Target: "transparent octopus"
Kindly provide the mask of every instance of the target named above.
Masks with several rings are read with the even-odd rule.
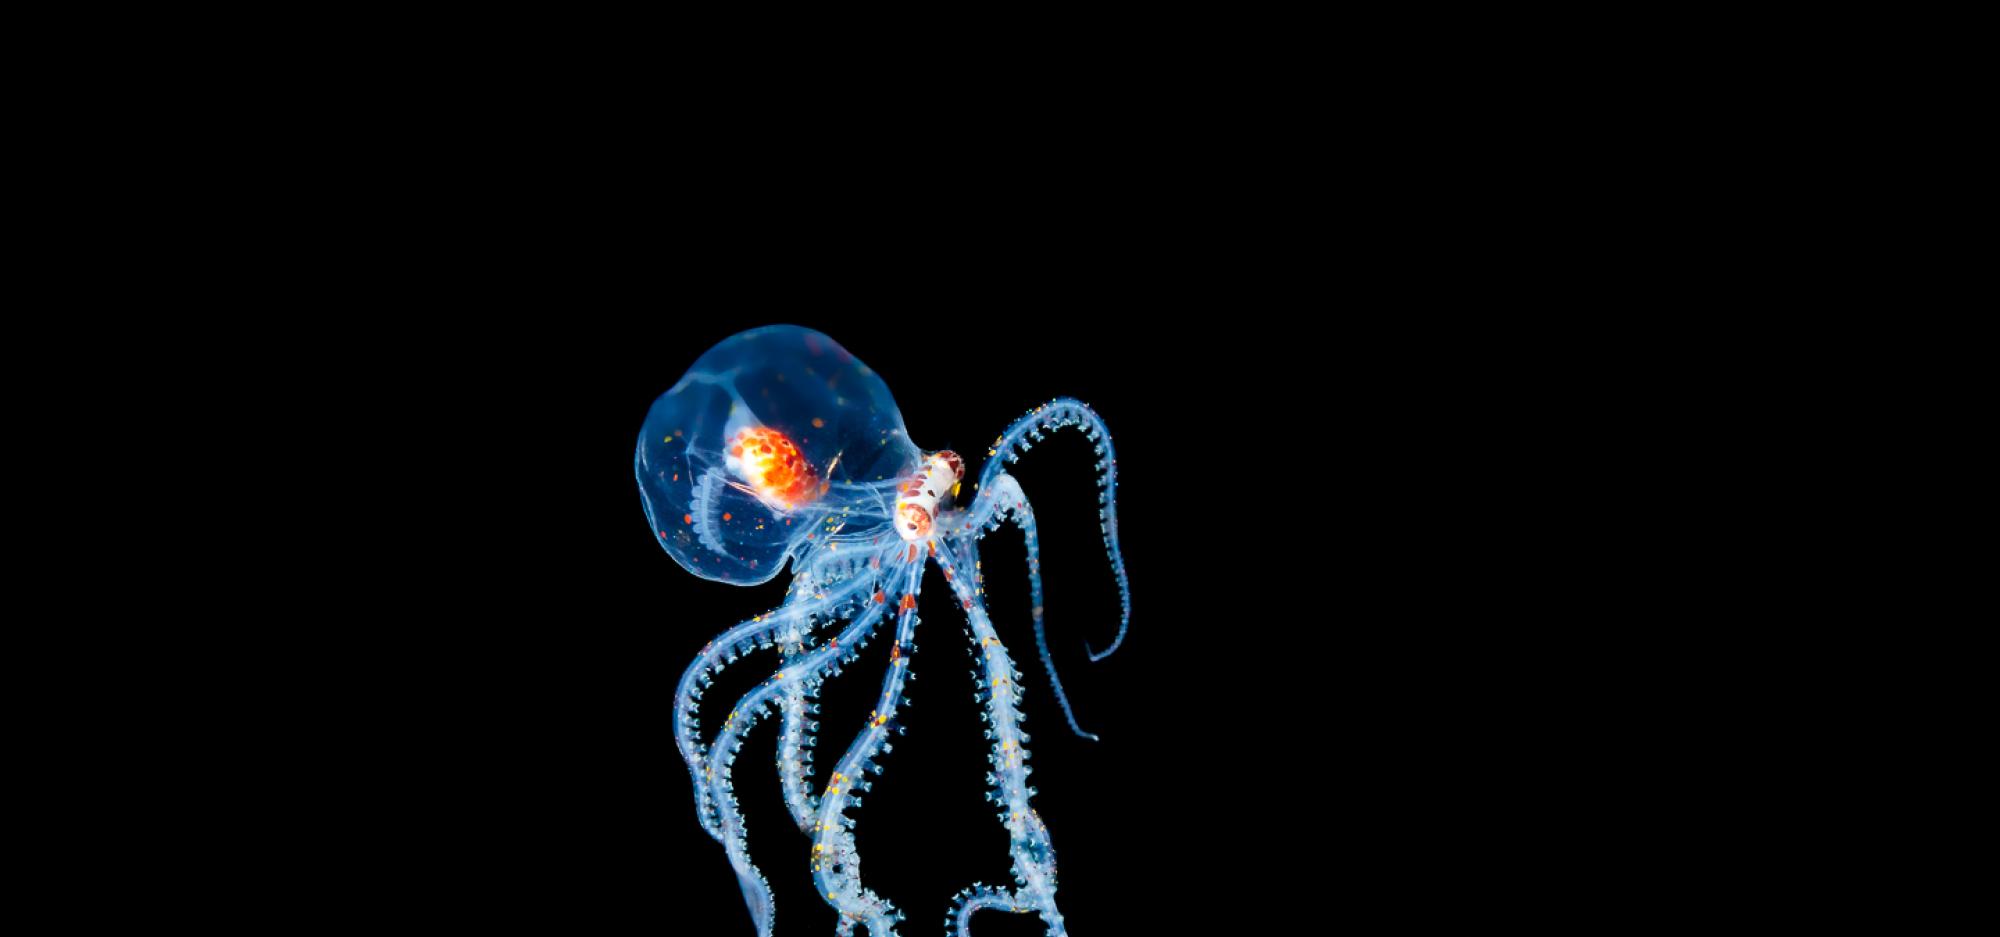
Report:
[[[1020,676],[985,611],[977,540],[1011,520],[1025,536],[1035,640],[1052,688],[1072,730],[1083,736],[1056,675],[1044,632],[1036,521],[1021,487],[1003,468],[1051,431],[1074,426],[1095,443],[1100,525],[1122,601],[1118,636],[1093,661],[1116,651],[1130,623],[1130,596],[1117,539],[1114,453],[1102,420],[1078,400],[1056,399],[1021,417],[992,443],[969,505],[955,506],[965,466],[955,452],[922,452],[909,442],[900,413],[884,382],[859,360],[818,331],[775,325],[739,333],[712,348],[650,409],[634,459],[645,510],[658,541],[683,568],[703,578],[744,586],[770,581],[789,558],[793,574],[783,606],[732,627],[707,645],[679,682],[674,709],[675,740],[693,778],[700,823],[727,851],[759,935],[772,934],[773,908],[769,885],[750,859],[730,773],[748,729],[774,710],[782,719],[776,764],[795,825],[812,840],[812,870],[817,890],[837,911],[843,937],[861,923],[872,937],[891,935],[905,915],[863,884],[852,816],[896,733],[918,620],[916,601],[926,564],[935,562],[967,619],[991,750],[988,795],[1009,835],[1014,887],[976,885],[957,894],[946,919],[948,930],[965,937],[971,915],[985,909],[1041,914],[1050,935],[1066,934],[1056,903],[1056,860],[1047,829],[1032,805]],[[896,626],[877,705],[818,791],[812,785],[818,692],[890,617]],[[717,672],[754,649],[778,649],[778,670],[730,707],[715,735],[705,742],[696,717],[701,696]]]

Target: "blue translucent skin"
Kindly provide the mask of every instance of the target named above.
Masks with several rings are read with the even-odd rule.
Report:
[[[746,733],[767,714],[781,716],[777,764],[793,823],[813,841],[812,868],[816,889],[840,914],[842,936],[862,925],[872,937],[893,934],[904,915],[862,883],[854,814],[901,728],[893,716],[904,707],[919,618],[914,603],[927,564],[938,564],[968,625],[990,751],[989,798],[1009,836],[1014,882],[1011,888],[976,885],[958,894],[945,925],[961,937],[979,909],[1039,914],[1054,937],[1067,933],[1055,904],[1056,856],[1046,827],[1033,809],[1019,673],[984,609],[978,539],[1008,521],[1022,528],[1027,546],[1035,640],[1057,701],[1073,731],[1086,738],[1054,673],[1044,629],[1036,520],[1019,483],[1002,468],[1050,432],[1075,427],[1096,443],[1100,526],[1122,600],[1118,636],[1094,661],[1118,649],[1130,620],[1129,592],[1117,539],[1115,455],[1101,419],[1081,402],[1059,398],[1016,421],[992,443],[969,505],[942,503],[929,536],[907,543],[891,527],[897,487],[924,464],[885,385],[865,365],[823,335],[789,325],[742,332],[711,349],[651,410],[634,461],[647,515],[662,545],[688,572],[735,585],[768,581],[789,558],[793,575],[784,605],[730,628],[703,649],[676,687],[675,742],[693,778],[699,821],[725,848],[760,936],[772,934],[774,911],[767,881],[751,860],[731,774]],[[818,691],[890,621],[894,643],[875,710],[819,786],[812,784]],[[744,424],[775,429],[792,439],[828,484],[809,504],[775,505],[744,489],[725,462],[725,445]],[[719,730],[703,733],[698,720],[701,696],[719,670],[753,651],[775,649],[778,670],[722,713]]]
[[[776,576],[785,557],[808,558],[828,543],[819,522],[833,516],[847,540],[867,540],[887,530],[895,495],[893,481],[914,471],[922,455],[908,440],[899,410],[883,381],[851,354],[821,333],[793,326],[772,326],[741,332],[712,348],[649,410],[634,462],[647,517],[663,547],[688,571],[704,578],[741,585],[762,583]],[[833,466],[826,494],[790,513],[782,512],[730,484],[725,459],[732,422],[775,429],[790,439],[817,470]]]

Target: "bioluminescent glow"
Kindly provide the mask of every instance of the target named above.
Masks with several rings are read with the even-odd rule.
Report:
[[[1035,516],[1018,482],[1003,469],[1048,433],[1074,426],[1095,443],[1100,525],[1122,601],[1118,636],[1093,661],[1116,651],[1130,623],[1130,596],[1118,543],[1115,455],[1099,415],[1078,401],[1060,398],[1028,412],[992,442],[968,504],[956,504],[966,466],[955,452],[922,452],[908,440],[900,413],[884,382],[859,360],[821,333],[788,325],[741,332],[712,348],[651,408],[638,443],[636,473],[647,515],[661,545],[690,573],[739,586],[768,582],[790,560],[792,577],[783,606],[732,627],[708,644],[679,681],[674,710],[675,740],[693,778],[699,821],[727,852],[760,935],[772,934],[774,908],[766,879],[751,862],[731,777],[746,731],[771,712],[782,718],[776,764],[793,821],[812,842],[812,871],[818,891],[840,914],[840,935],[863,924],[871,937],[888,937],[905,915],[865,885],[853,833],[856,809],[893,745],[919,619],[916,600],[926,564],[937,564],[967,622],[991,750],[990,799],[1010,836],[1013,886],[974,885],[957,895],[946,924],[962,937],[974,912],[984,909],[1040,914],[1052,936],[1066,933],[1056,902],[1056,859],[1048,830],[1033,808],[1027,734],[1021,730],[1021,677],[985,610],[978,539],[1010,521],[1025,535],[1034,635],[1051,688],[1073,731],[1083,736],[1056,675],[1045,637]],[[894,640],[876,707],[821,784],[813,784],[819,693],[890,622]],[[705,734],[697,718],[701,696],[717,672],[755,650],[776,648],[778,660],[771,676],[719,715],[719,728]]]

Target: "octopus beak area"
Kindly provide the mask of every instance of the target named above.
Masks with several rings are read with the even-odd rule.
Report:
[[[901,484],[895,510],[895,528],[900,538],[913,543],[930,537],[941,500],[957,493],[963,473],[963,462],[956,453],[945,450],[928,455],[917,473]]]

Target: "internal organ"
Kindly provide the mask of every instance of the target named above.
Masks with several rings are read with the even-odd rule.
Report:
[[[787,510],[816,499],[823,489],[816,472],[790,439],[776,430],[762,427],[742,429],[731,442],[728,460],[731,468],[764,500]]]

